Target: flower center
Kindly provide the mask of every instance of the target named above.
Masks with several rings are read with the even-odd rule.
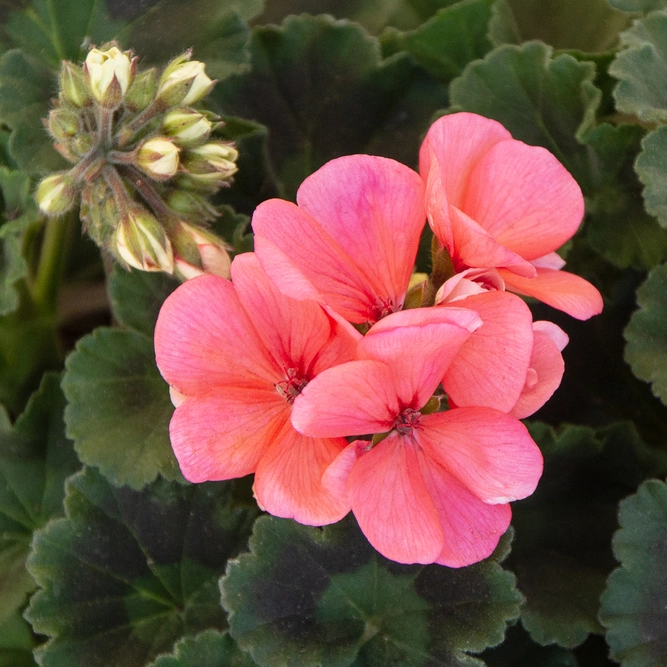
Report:
[[[379,300],[371,307],[371,316],[368,321],[373,324],[387,316],[401,309],[396,306],[390,298]]]
[[[415,410],[411,408],[406,408],[398,415],[393,424],[392,429],[397,431],[400,435],[409,435],[412,433],[413,429],[419,427],[422,415],[420,411]]]
[[[301,376],[298,369],[294,368],[291,368],[286,371],[286,379],[275,384],[277,392],[289,403],[292,404],[297,396],[299,395],[308,382],[308,379]]]

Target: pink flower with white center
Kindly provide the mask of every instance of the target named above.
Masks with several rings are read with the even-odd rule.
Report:
[[[176,408],[170,424],[171,443],[185,478],[193,482],[231,479],[255,472],[254,492],[260,505],[274,515],[295,519],[304,524],[321,525],[339,520],[350,510],[347,496],[330,492],[321,485],[321,476],[348,443],[341,437],[308,437],[297,432],[289,422],[293,403],[305,386],[323,370],[354,358],[359,335],[342,328],[315,302],[293,300],[281,294],[266,277],[253,253],[237,256],[231,265],[231,282],[214,275],[199,276],[183,284],[165,300],[156,325],[155,342],[157,365],[172,391]]]
[[[356,436],[369,433],[386,434],[383,439],[357,440],[348,445],[323,475],[323,485],[337,495],[347,494],[357,521],[372,545],[386,557],[404,563],[438,563],[454,567],[466,566],[490,555],[511,521],[509,502],[532,494],[542,473],[542,456],[523,425],[516,418],[491,408],[473,407],[428,414],[422,412],[461,346],[481,323],[473,310],[449,308],[414,309],[392,315],[377,323],[359,343],[358,359],[326,370],[307,385],[293,403],[292,422],[297,430],[312,437]]]
[[[554,252],[574,235],[583,219],[584,205],[582,193],[576,182],[555,157],[544,148],[527,145],[514,139],[500,123],[471,113],[459,113],[441,117],[430,128],[420,149],[420,171],[426,187],[426,209],[430,224],[441,245],[450,253],[456,273],[472,268],[497,268],[507,288],[520,294],[532,296],[579,319],[586,319],[602,311],[602,298],[598,291],[583,278],[560,270],[565,262]]]

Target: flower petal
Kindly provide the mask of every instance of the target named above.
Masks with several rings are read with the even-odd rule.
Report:
[[[391,429],[400,408],[393,381],[393,375],[390,367],[380,361],[368,360],[358,360],[339,365],[326,370],[310,381],[295,400],[292,409],[292,423],[298,431],[312,437],[341,437],[385,432]]]
[[[483,502],[467,489],[457,478],[450,474],[437,462],[422,454],[419,460],[425,483],[437,511],[444,535],[444,547],[435,562],[450,567],[463,567],[479,561],[491,555],[501,537],[508,528],[511,518],[511,509],[509,504],[488,504]]]
[[[464,343],[449,367],[443,379],[443,386],[453,403],[459,407],[489,407],[508,413],[518,400],[525,383],[533,341],[532,314],[524,302],[516,296],[506,292],[488,292],[472,296],[452,304],[444,304],[438,308],[448,309],[453,306],[473,309],[482,318],[483,324]]]
[[[170,440],[183,475],[191,482],[198,482],[229,479],[243,476],[254,472],[262,454],[276,437],[289,417],[289,406],[276,391],[249,389],[226,388],[203,396],[192,397],[180,404],[173,414],[170,425]]]
[[[260,505],[273,515],[286,518],[292,518],[301,523],[309,525],[324,525],[338,521],[350,511],[350,505],[346,495],[335,495],[322,485],[322,475],[348,443],[343,439],[320,439],[306,437],[295,431],[287,420],[281,431],[259,461],[255,477],[254,491]]]
[[[521,422],[506,414],[487,408],[457,408],[447,412],[424,415],[421,420],[422,429],[415,429],[415,438],[425,451],[425,455],[430,457],[455,476],[483,502],[495,504],[504,503],[528,496],[535,490],[542,472],[543,462],[540,451]]]
[[[358,459],[348,479],[348,492],[353,511],[361,529],[375,549],[391,560],[403,563],[433,563],[443,550],[443,533],[436,510],[424,482],[412,441],[397,435],[391,435]]]
[[[603,307],[602,297],[598,290],[589,282],[577,275],[562,271],[538,268],[536,278],[526,278],[506,270],[499,270],[507,288],[520,294],[531,296],[580,320],[585,320],[601,312]]]
[[[217,276],[205,275],[191,280],[178,287],[166,300],[161,309],[155,329],[155,347],[157,364],[165,380],[179,392],[188,396],[204,394],[216,386],[264,387],[275,382],[281,371],[266,350],[241,304],[235,289],[229,281]]]

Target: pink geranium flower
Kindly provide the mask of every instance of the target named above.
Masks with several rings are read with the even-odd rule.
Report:
[[[299,434],[289,422],[293,402],[305,385],[322,370],[354,358],[358,335],[342,328],[315,302],[293,300],[281,294],[266,277],[253,253],[236,257],[231,267],[232,282],[213,275],[200,276],[180,286],[164,303],[157,322],[155,334],[156,357],[160,371],[171,387],[177,406],[170,424],[171,442],[183,474],[190,481],[224,480],[255,473],[254,491],[260,505],[274,515],[293,518],[302,523],[320,525],[337,521],[349,511],[349,499],[322,488],[321,476],[348,443],[341,437],[312,437]]]
[[[542,472],[542,456],[523,425],[516,418],[488,407],[459,408],[430,414],[422,412],[461,346],[481,323],[475,312],[465,309],[433,308],[411,310],[391,315],[374,326],[359,344],[358,359],[326,370],[306,386],[293,405],[292,422],[297,430],[312,437],[337,437],[376,433],[388,434],[380,441],[354,440],[324,473],[323,486],[340,495],[347,494],[359,525],[373,546],[385,556],[402,563],[439,563],[458,568],[488,557],[509,525],[511,514],[508,502],[532,494]]]
[[[565,262],[554,252],[575,234],[583,218],[584,204],[579,185],[553,155],[543,148],[530,146],[514,139],[500,123],[471,113],[458,113],[440,118],[429,129],[420,151],[420,171],[426,185],[426,209],[430,224],[439,241],[450,253],[456,273],[471,268],[496,268],[508,288],[521,294],[535,297],[579,319],[586,319],[602,311],[602,300],[598,291],[581,277],[560,270]]]

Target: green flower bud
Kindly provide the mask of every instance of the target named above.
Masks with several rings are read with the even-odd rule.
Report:
[[[211,221],[218,217],[218,212],[215,207],[208,202],[204,197],[196,193],[184,190],[177,189],[170,192],[165,199],[166,204],[177,213],[188,219],[196,221]]]
[[[39,184],[35,196],[36,201],[42,213],[50,217],[58,216],[73,208],[77,201],[77,191],[71,178],[68,176],[68,172],[60,172],[44,178]]]
[[[174,265],[176,270],[187,280],[206,273],[217,275],[229,279],[231,259],[228,253],[229,246],[221,239],[206,230],[181,222],[171,233],[174,250]]]
[[[206,75],[204,63],[197,61],[190,61],[190,52],[186,52],[172,61],[167,67],[160,78],[156,99],[171,107],[179,105],[184,106],[189,106],[200,100],[208,94],[215,83]]]
[[[61,141],[67,140],[73,137],[79,133],[80,129],[79,115],[67,109],[61,107],[51,110],[46,125],[49,132],[56,140]]]
[[[84,65],[84,77],[90,92],[97,102],[108,108],[113,108],[118,106],[134,78],[135,62],[130,58],[131,52],[121,52],[115,45],[105,50],[93,49],[89,52]]]
[[[181,146],[194,146],[207,140],[213,125],[204,115],[196,111],[189,109],[175,109],[167,114],[164,118],[162,124],[161,129],[163,133],[173,139],[175,143]]]
[[[134,204],[123,216],[117,228],[115,238],[115,249],[122,260],[128,265],[143,271],[162,271],[172,274],[174,269],[173,253],[171,244],[164,230],[155,217],[139,204]]]
[[[238,157],[238,153],[234,147],[224,142],[211,142],[187,151],[183,158],[183,165],[187,172],[188,182],[199,183],[203,186],[210,185],[221,186],[233,176],[237,170],[235,162]]]
[[[176,174],[179,164],[179,149],[173,142],[168,139],[161,137],[156,137],[147,141],[141,145],[137,152],[135,160],[135,164],[148,175],[157,180],[166,180],[172,177]]]
[[[157,88],[157,71],[154,67],[136,75],[134,80],[127,92],[123,102],[126,108],[134,112],[142,111],[151,103],[155,95]]]
[[[64,100],[77,107],[82,108],[91,104],[92,99],[85,83],[83,69],[67,61],[63,61],[60,76],[60,84],[61,94]]]
[[[81,195],[81,203],[80,216],[85,224],[85,229],[96,242],[100,246],[104,247],[108,244],[118,225],[118,221],[122,216],[120,209],[115,200],[112,192],[103,177],[99,177],[84,186]]]

